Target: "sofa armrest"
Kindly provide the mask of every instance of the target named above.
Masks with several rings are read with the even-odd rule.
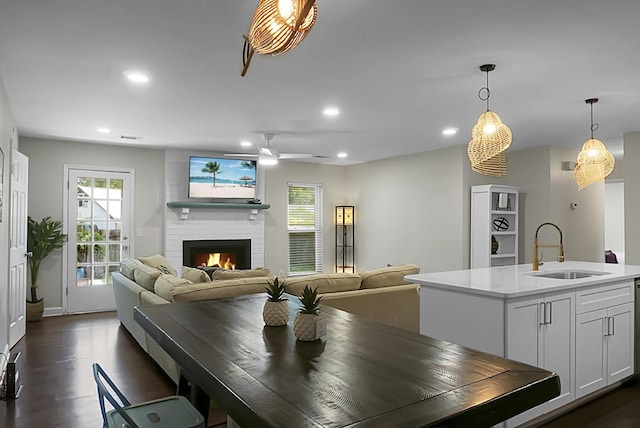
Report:
[[[322,299],[321,303],[389,325],[401,328],[419,334],[420,326],[420,311],[419,286],[414,284],[407,284],[387,287],[321,294]]]
[[[133,319],[133,307],[141,305],[141,292],[148,291],[119,272],[114,272],[112,275],[114,295],[118,317],[122,325],[126,328],[145,351],[148,351],[145,333],[141,326]]]

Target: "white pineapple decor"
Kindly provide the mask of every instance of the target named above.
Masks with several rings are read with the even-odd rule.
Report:
[[[317,288],[312,290],[307,284],[304,289],[299,299],[303,307],[301,308],[294,321],[294,333],[297,339],[303,341],[315,341],[326,334],[326,327],[325,320],[319,316],[319,303],[322,298],[317,298]]]
[[[263,320],[267,326],[281,326],[286,325],[289,319],[289,308],[287,299],[283,297],[284,291],[284,284],[276,276],[266,289],[268,297],[263,309]]]

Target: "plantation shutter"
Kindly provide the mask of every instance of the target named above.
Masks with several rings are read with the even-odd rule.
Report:
[[[318,273],[322,273],[322,215],[322,185],[295,184],[288,183],[288,202],[287,219],[289,242],[288,273],[292,275]]]

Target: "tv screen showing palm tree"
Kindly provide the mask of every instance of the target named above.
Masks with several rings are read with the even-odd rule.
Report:
[[[243,199],[247,200],[254,199],[256,195],[256,177],[257,161],[253,160],[209,157],[191,156],[189,162],[188,198],[223,199]]]

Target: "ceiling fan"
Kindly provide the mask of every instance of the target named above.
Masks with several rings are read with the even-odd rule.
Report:
[[[244,154],[240,153],[224,154],[225,157],[248,158],[257,159],[260,164],[265,165],[276,165],[280,159],[298,159],[315,157],[314,155],[305,153],[279,153],[269,145],[275,134],[271,133],[262,133],[266,144],[258,149],[258,154]]]

